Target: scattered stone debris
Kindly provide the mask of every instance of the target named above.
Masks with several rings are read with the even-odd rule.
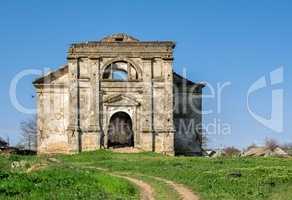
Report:
[[[56,163],[61,163],[61,161],[55,158],[51,157],[47,159],[49,162]]]
[[[203,156],[210,157],[212,157],[216,152],[217,151],[211,150],[206,150],[203,152]]]
[[[11,168],[13,169],[20,168],[24,168],[27,164],[27,162],[23,160],[19,161],[13,161],[11,164]]]
[[[289,154],[279,147],[272,149],[265,147],[253,147],[255,148],[250,148],[250,149],[242,153],[242,156],[247,157],[289,157]]]
[[[222,157],[226,155],[224,151],[225,150],[218,150],[217,152],[216,150],[216,154],[215,152],[211,157],[213,158]]]
[[[48,165],[39,163],[37,164],[35,164],[31,166],[31,167],[26,170],[27,173],[39,170],[44,168]]]
[[[238,155],[234,155],[236,156],[247,157],[281,157],[285,158],[290,157],[289,153],[279,147],[272,148],[266,147],[253,147],[241,153],[239,151]],[[205,150],[203,155],[207,157],[217,158],[218,157],[229,157],[228,153],[223,149],[219,149],[217,150]]]

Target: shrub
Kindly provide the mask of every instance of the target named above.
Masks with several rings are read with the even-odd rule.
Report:
[[[224,149],[225,156],[230,157],[236,156],[240,155],[241,151],[238,149],[234,147],[228,147]]]

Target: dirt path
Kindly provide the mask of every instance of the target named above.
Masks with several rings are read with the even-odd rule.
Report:
[[[199,197],[195,194],[194,194],[192,190],[181,184],[179,184],[169,180],[157,177],[151,176],[147,176],[149,177],[165,183],[171,187],[180,195],[181,199],[182,200],[199,200]],[[154,200],[153,194],[154,194],[152,187],[148,184],[144,182],[139,179],[134,179],[136,178],[126,176],[123,174],[124,175],[116,174],[111,174],[117,177],[123,178],[128,180],[139,187],[141,198],[141,200]]]
[[[140,190],[140,194],[141,200],[154,200],[153,192],[153,188],[148,184],[141,180],[126,176],[122,175],[112,174],[110,174],[116,177],[119,177],[127,180],[131,182],[136,185],[139,189]]]
[[[151,177],[153,178],[160,181],[164,182],[169,185],[176,190],[179,195],[181,196],[182,200],[199,200],[199,197],[192,192],[192,190],[188,189],[188,188],[181,184],[176,183],[172,181],[157,177]]]
[[[117,177],[123,178],[131,182],[137,186],[139,188],[140,192],[141,200],[155,200],[154,195],[153,188],[147,183],[139,179],[134,178],[124,174],[116,173],[108,173],[110,174]],[[172,181],[158,177],[150,176],[147,177],[152,178],[165,183],[174,189],[180,195],[181,199],[182,200],[199,200],[199,196],[198,196],[192,192],[192,190],[181,184],[176,183]],[[107,169],[95,167],[91,167],[93,168],[104,171],[108,171]]]
[[[129,181],[138,187],[140,192],[140,196],[141,200],[155,200],[154,195],[153,188],[147,183],[141,180],[131,177],[127,176],[123,174],[112,173],[108,172],[108,170],[103,168],[95,167],[90,167],[88,168],[93,168],[98,170],[105,171],[111,175],[117,177],[125,179]]]
[[[111,175],[117,177],[125,179],[129,181],[138,187],[140,192],[140,196],[141,200],[155,200],[154,195],[154,190],[151,185],[139,179],[133,177],[127,174],[121,173],[110,172],[106,169],[105,168],[93,167],[87,167],[85,168],[95,169],[106,172]],[[199,200],[199,197],[186,187],[184,185],[176,183],[172,181],[158,177],[153,176],[149,176],[147,177],[152,178],[165,183],[174,189],[180,196],[182,200]],[[42,168],[48,166],[39,164],[38,165],[34,165],[30,168],[29,168],[27,172],[36,171]]]

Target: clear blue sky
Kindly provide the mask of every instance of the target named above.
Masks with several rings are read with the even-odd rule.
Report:
[[[231,81],[231,86],[227,87],[222,97],[222,113],[203,116],[206,124],[217,118],[222,122],[231,124],[232,133],[225,136],[211,136],[211,146],[218,147],[225,145],[233,145],[239,147],[243,147],[253,142],[260,143],[267,137],[275,138],[282,142],[292,142],[292,46],[292,3],[288,0],[234,1],[230,0],[212,1],[145,1],[76,1],[0,1],[0,58],[1,80],[0,89],[1,93],[0,104],[0,135],[4,137],[8,135],[15,144],[19,138],[19,123],[31,116],[16,111],[10,103],[9,94],[9,86],[12,79],[19,71],[30,68],[41,69],[45,67],[56,67],[66,62],[66,53],[69,43],[90,40],[98,40],[106,35],[118,32],[125,32],[142,40],[174,40],[176,44],[174,69],[181,74],[183,68],[187,69],[188,78],[197,81],[206,81],[213,84]],[[284,83],[278,86],[285,90],[284,103],[284,129],[280,134],[265,127],[255,120],[248,112],[246,106],[246,94],[249,87],[260,77],[267,74],[283,64],[284,67]],[[269,115],[271,111],[271,87],[263,90],[252,98],[252,108],[258,113]],[[24,105],[33,107],[35,103],[33,98],[34,92],[31,82],[35,77],[31,76],[22,80],[18,88],[18,97]],[[214,100],[207,99],[204,103],[204,108],[217,108]],[[206,88],[205,93],[209,92]]]

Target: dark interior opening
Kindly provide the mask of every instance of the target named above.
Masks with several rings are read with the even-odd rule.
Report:
[[[132,121],[130,117],[127,113],[123,112],[117,112],[111,117],[109,126],[108,135],[108,147],[118,148],[125,147],[133,147],[134,145],[134,136],[132,128]]]
[[[123,38],[121,37],[119,38],[115,38],[115,41],[120,42],[124,41],[123,40]]]

